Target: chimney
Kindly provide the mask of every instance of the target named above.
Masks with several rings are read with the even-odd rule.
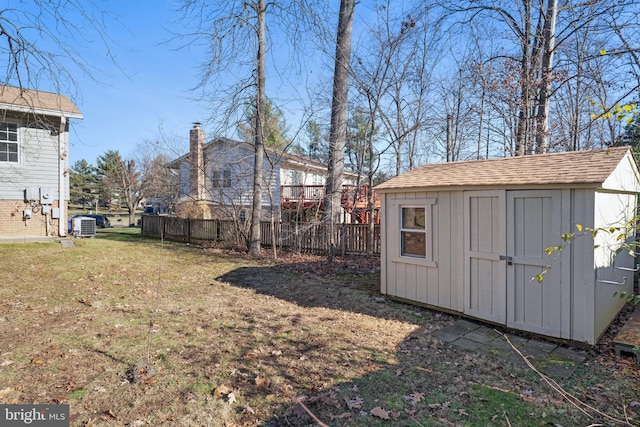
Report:
[[[201,129],[199,122],[194,122],[193,127],[190,131],[190,152],[189,156],[190,166],[190,196],[199,201],[204,199],[204,182],[205,178],[204,167],[204,156],[203,149],[205,138],[204,130]]]

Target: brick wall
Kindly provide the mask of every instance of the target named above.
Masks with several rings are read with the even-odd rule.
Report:
[[[46,236],[46,217],[41,212],[41,206],[37,205],[34,209],[29,204],[22,201],[14,200],[0,200],[0,238],[5,237],[23,237]],[[59,219],[51,219],[51,215],[49,215],[49,236],[59,236],[58,229]],[[23,210],[30,209],[33,211],[31,220],[25,221],[23,218]],[[65,201],[64,205],[65,213],[65,221],[68,221],[67,204]],[[58,207],[58,201],[55,201],[52,207]]]

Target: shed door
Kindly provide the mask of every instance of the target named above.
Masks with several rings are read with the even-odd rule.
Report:
[[[554,258],[547,255],[545,248],[560,244],[561,224],[561,194],[559,190],[543,191],[507,191],[507,254],[513,259],[513,265],[507,267],[507,326],[519,329],[551,336],[560,336],[562,314],[561,269],[559,265],[549,268]],[[539,283],[534,277],[545,271],[543,283]]]
[[[505,191],[480,191],[465,193],[464,202],[464,213],[465,217],[464,226],[464,267],[465,275],[464,298],[464,312],[470,316],[502,324],[506,323],[507,300],[506,287],[506,262],[500,258],[506,254]]]

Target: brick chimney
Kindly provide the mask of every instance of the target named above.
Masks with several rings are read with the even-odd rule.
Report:
[[[205,131],[200,127],[200,123],[195,122],[192,129],[190,131],[190,152],[189,156],[190,166],[189,180],[190,188],[190,196],[198,201],[204,200],[205,187],[204,156],[203,148],[205,140]]]

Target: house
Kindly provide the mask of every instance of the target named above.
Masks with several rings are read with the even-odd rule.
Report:
[[[617,292],[632,292],[636,260],[621,247],[627,237],[616,233],[599,232],[594,239],[588,229],[616,227],[634,218],[640,186],[640,175],[631,150],[627,146],[609,149],[425,165],[385,182],[374,189],[382,197],[381,210],[381,292],[397,299],[475,318],[523,331],[594,345],[626,302],[613,295]],[[564,233],[576,233],[574,239],[561,250],[548,255],[545,248],[561,245]],[[542,283],[535,278],[542,274]]]
[[[67,202],[69,198],[68,153],[69,147],[69,119],[82,119],[82,114],[78,109],[66,96],[50,93],[4,86],[0,86],[0,110],[2,114],[0,125],[0,237],[21,237],[66,236]]]
[[[253,198],[254,146],[246,142],[217,137],[206,143],[204,130],[196,123],[190,131],[190,149],[188,153],[170,162],[167,166],[178,173],[180,182],[180,195],[183,215],[193,217],[244,220],[249,218]],[[314,159],[265,148],[265,156],[263,164],[262,210],[263,220],[269,220],[273,211],[276,220],[289,221],[304,221],[316,218],[321,209],[327,172],[327,165]],[[353,193],[357,175],[347,171],[345,175],[343,203],[344,209],[343,221],[351,222],[355,206]],[[358,199],[362,199],[367,187],[360,186]]]

